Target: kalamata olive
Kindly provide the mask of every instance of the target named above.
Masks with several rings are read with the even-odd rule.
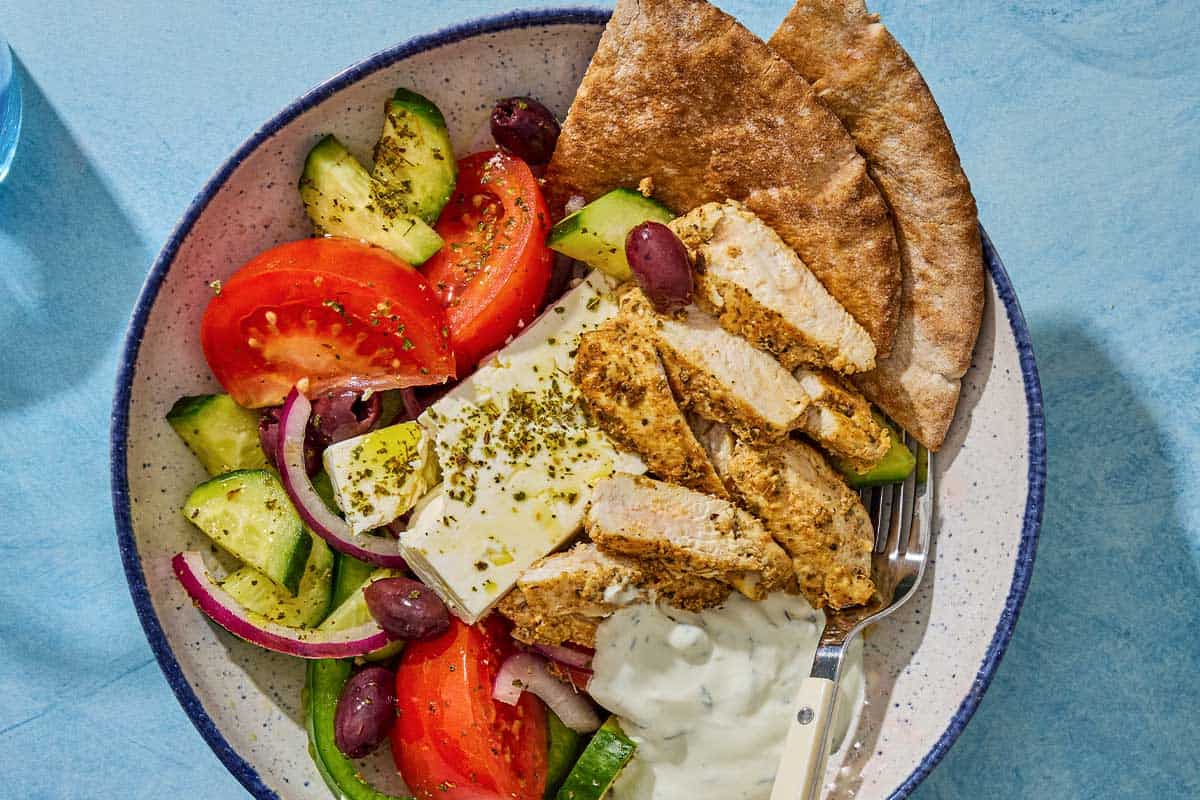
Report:
[[[685,247],[671,229],[661,223],[650,221],[635,226],[627,236],[625,247],[627,259],[634,276],[646,295],[660,312],[669,313],[684,307],[691,302],[693,291],[693,277],[690,263]]]
[[[512,97],[502,99],[496,104],[491,115],[490,126],[493,137],[500,146],[532,165],[546,164],[553,153],[560,131],[560,126],[553,114],[543,104],[529,97]]]
[[[369,398],[363,399],[360,394],[351,390],[334,390],[317,395],[312,400],[312,414],[309,424],[309,436],[320,449],[371,430],[380,419],[382,405],[379,393],[372,393]]]
[[[334,723],[335,743],[339,751],[350,758],[361,758],[370,754],[385,740],[396,717],[395,706],[395,677],[392,671],[380,666],[374,666],[364,669],[351,677],[344,686],[337,704]]]
[[[371,583],[364,592],[367,605],[372,616],[392,638],[409,640],[428,638],[444,632],[449,626],[449,613],[441,599],[430,589],[420,582],[406,578],[396,577],[378,580]]]
[[[263,410],[259,423],[259,432],[260,442],[268,462],[273,466],[277,466],[276,455],[279,431],[279,416],[280,408],[272,407]],[[321,469],[321,453],[323,448],[314,441],[311,430],[306,432],[305,451],[305,464],[307,473],[312,476]]]

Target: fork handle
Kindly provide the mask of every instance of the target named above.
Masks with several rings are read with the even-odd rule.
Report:
[[[796,710],[791,719],[771,795],[769,800],[814,800],[818,799],[826,762],[828,742],[837,688],[837,679],[808,676],[802,683],[794,706]]]

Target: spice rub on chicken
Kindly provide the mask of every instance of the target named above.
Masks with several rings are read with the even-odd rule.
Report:
[[[596,484],[590,507],[585,515],[584,526],[591,539],[604,551],[636,558],[658,574],[699,576],[727,583],[751,599],[762,599],[775,590],[795,587],[790,560],[757,518],[729,502],[681,487],[625,473],[617,473]]]
[[[875,588],[871,578],[871,558],[874,536],[871,521],[857,494],[850,489],[817,449],[794,439],[763,446],[738,440],[722,425],[695,421],[699,435],[725,481],[740,503],[762,520],[772,537],[790,556],[802,592],[814,607],[842,608],[868,602]]]
[[[658,313],[640,288],[627,287],[620,295],[620,321],[628,321],[653,341],[663,363],[671,388],[683,407],[701,416],[727,424],[744,439],[771,440],[782,438],[799,426],[809,404],[808,398],[792,375],[770,355],[754,347],[744,339],[728,332],[710,315],[692,305],[672,315]]]
[[[496,609],[514,624],[513,636],[524,642],[556,645],[566,641],[592,647],[596,628],[603,619],[625,605],[660,600],[675,607],[695,611],[721,604],[729,594],[731,587],[718,581],[690,576],[679,576],[646,569],[635,559],[603,552],[595,544],[584,542],[564,552],[552,554],[540,560],[523,573],[515,589],[500,602]]]
[[[646,463],[648,470],[663,479],[698,491],[724,497],[725,489],[705,451],[696,439],[671,391],[665,371],[651,341],[616,319],[582,336],[575,358],[573,379],[593,420],[617,443],[638,453]]]
[[[870,402],[831,372],[800,367],[793,374],[811,401],[801,425],[801,430],[831,453],[840,457],[855,470],[866,473],[887,454],[892,442],[888,429],[872,416]]]
[[[706,203],[669,224],[688,249],[695,271],[697,305],[717,318],[723,328],[774,355],[787,370],[802,365],[827,368],[845,374],[867,371],[875,366],[876,347],[867,331],[840,304],[777,233],[739,202],[730,200],[723,203]]]

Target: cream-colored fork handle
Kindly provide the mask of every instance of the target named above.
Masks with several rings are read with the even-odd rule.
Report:
[[[818,800],[825,769],[829,735],[833,714],[834,699],[837,693],[837,683],[833,680],[811,676],[804,679],[797,696],[796,711],[792,716],[772,791],[769,800]]]

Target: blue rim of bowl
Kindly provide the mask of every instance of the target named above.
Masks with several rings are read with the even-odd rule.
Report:
[[[216,172],[185,211],[150,270],[132,313],[118,370],[110,433],[110,462],[113,506],[120,552],[135,609],[163,674],[195,728],[228,770],[253,796],[262,800],[280,800],[279,795],[264,783],[257,771],[226,740],[188,682],[170,646],[152,604],[133,533],[126,456],[130,403],[137,359],[150,311],[177,252],[205,208],[237,167],[264,142],[299,115],[366,76],[406,58],[476,36],[512,29],[576,24],[605,25],[611,14],[610,9],[581,7],[526,10],[472,20],[420,36],[370,56],[305,93],[252,134]],[[892,794],[888,800],[904,799],[933,770],[971,719],[991,681],[1013,633],[1030,580],[1044,504],[1046,469],[1045,434],[1041,389],[1028,328],[1009,277],[988,236],[983,232],[985,262],[1003,304],[1017,345],[1027,404],[1029,468],[1026,505],[1015,570],[1003,613],[972,686],[942,735],[916,768]]]

